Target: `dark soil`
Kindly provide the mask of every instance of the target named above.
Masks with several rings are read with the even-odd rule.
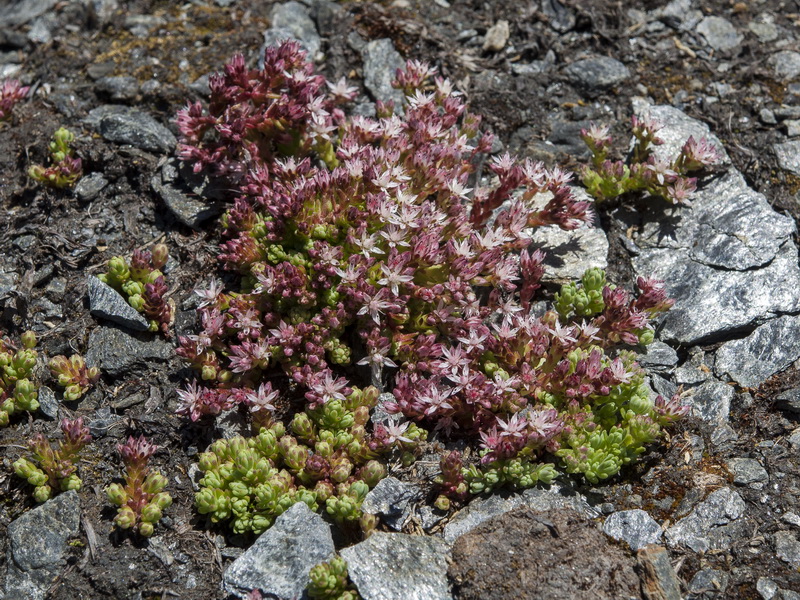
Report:
[[[200,76],[219,68],[237,50],[255,60],[273,1],[240,0],[225,9],[211,2],[181,4],[159,0],[132,0],[103,23],[78,1],[57,4],[59,26],[52,41],[19,49],[24,83],[49,88],[16,108],[13,121],[0,126],[0,270],[21,276],[15,291],[0,297],[0,329],[15,337],[30,327],[38,333],[43,356],[86,351],[87,336],[97,324],[87,311],[86,276],[102,271],[108,258],[165,240],[175,261],[167,280],[178,309],[176,328],[180,334],[194,327],[192,290],[217,274],[215,227],[198,233],[178,223],[149,185],[161,157],[109,143],[81,124],[88,111],[111,100],[94,83],[102,75],[129,75],[161,86],[130,101],[174,129],[175,112],[201,96],[189,86]],[[343,2],[344,16],[318,20],[326,60],[318,67],[333,81],[344,75],[360,85],[361,58],[346,42],[353,30],[366,39],[390,37],[402,55],[435,63],[469,97],[471,108],[511,151],[575,169],[577,158],[540,142],[553,136],[556,123],[592,120],[611,124],[617,141],[627,140],[632,95],[648,95],[660,103],[675,103],[686,113],[708,123],[750,185],[765,195],[773,206],[800,222],[800,180],[780,170],[769,147],[786,138],[778,126],[760,124],[758,111],[797,101],[766,67],[766,58],[776,50],[761,43],[746,28],[757,13],[769,13],[780,28],[797,29],[799,2],[773,0],[749,3],[715,0],[701,2],[703,12],[727,18],[746,36],[735,52],[695,59],[674,44],[672,28],[645,35],[629,17],[630,9],[653,10],[667,1],[563,0],[576,15],[575,26],[562,34],[552,29],[537,0],[453,0],[449,9],[429,0],[412,0],[399,9],[386,2]],[[196,456],[218,435],[209,424],[190,424],[175,415],[176,389],[188,376],[178,358],[120,378],[105,377],[82,401],[65,405],[67,413],[92,419],[97,408],[110,407],[114,421],[105,436],[96,436],[81,465],[82,535],[70,546],[67,568],[51,588],[53,600],[161,598],[204,599],[223,598],[218,586],[224,569],[249,541],[207,524],[194,510],[192,474]],[[679,425],[668,442],[602,488],[581,490],[599,502],[612,502],[617,509],[646,508],[657,519],[666,518],[683,503],[689,507],[731,479],[724,460],[758,451],[767,458],[767,469],[785,474],[776,490],[736,488],[746,500],[753,533],[728,552],[676,556],[678,576],[687,582],[702,567],[720,568],[731,574],[727,598],[756,598],[755,581],[764,574],[786,589],[800,589],[800,576],[768,550],[765,536],[777,529],[776,517],[790,510],[800,514],[800,461],[777,444],[798,426],[797,415],[789,418],[773,406],[778,392],[800,384],[800,372],[793,368],[754,390],[738,390],[730,421],[740,438],[724,455],[694,448],[690,433],[703,429],[690,421]],[[578,526],[568,515],[548,515],[562,533],[549,557],[531,552],[552,535],[537,519],[522,511],[504,523],[499,539],[514,539],[530,573],[507,561],[498,563],[477,583],[466,558],[459,562],[470,536],[460,542],[452,572],[462,598],[513,597],[492,594],[493,586],[520,581],[519,589],[538,590],[533,583],[564,561],[603,554],[603,565],[581,563],[581,569],[603,571],[622,550],[597,536],[572,538]],[[121,474],[115,445],[135,432],[162,446],[153,463],[167,476],[174,503],[157,529],[157,540],[141,542],[115,531],[103,489]],[[102,173],[110,183],[95,200],[81,204],[70,191],[44,189],[26,177],[28,165],[46,162],[47,141],[60,125],[75,131],[85,173]],[[17,420],[0,432],[3,462],[0,472],[0,573],[5,567],[7,524],[35,505],[28,488],[10,469],[33,431],[54,433],[57,424],[39,417]],[[588,55],[611,55],[627,65],[633,76],[624,86],[589,101],[567,83],[559,68]],[[487,53],[457,35],[469,28],[482,34],[499,19],[509,20],[514,53]],[[134,36],[122,25],[127,15],[155,15],[161,20],[144,39]],[[621,284],[630,276],[617,235],[611,235],[610,274]],[[557,68],[538,74],[514,75],[512,65],[541,59],[554,51]],[[624,571],[609,598],[628,594],[636,578]],[[729,84],[732,91],[715,101],[715,83]]]

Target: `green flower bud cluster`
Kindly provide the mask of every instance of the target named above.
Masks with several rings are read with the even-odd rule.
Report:
[[[73,421],[63,419],[60,426],[64,437],[54,449],[46,437],[38,432],[28,443],[33,454],[27,458],[23,456],[13,463],[14,472],[34,486],[34,498],[39,502],[44,502],[60,491],[80,490],[82,483],[76,472],[76,465],[80,452],[91,440],[88,428],[83,425],[83,419],[79,418]]]
[[[309,574],[310,582],[307,588],[308,596],[313,600],[359,600],[360,596],[349,581],[346,561],[342,558],[337,556],[327,562],[321,563],[312,568]]]
[[[554,307],[562,319],[567,319],[571,317],[589,317],[601,313],[605,306],[602,293],[604,288],[607,284],[604,270],[597,268],[590,268],[584,274],[580,284],[572,283],[565,284],[555,296]]]
[[[163,510],[171,505],[172,499],[169,493],[163,491],[168,481],[161,473],[151,470],[148,464],[149,459],[159,447],[151,444],[142,436],[137,439],[130,436],[126,444],[117,445],[126,467],[124,479],[124,486],[114,482],[106,488],[106,493],[110,501],[119,507],[114,522],[120,529],[133,529],[144,537],[150,537],[154,531],[154,525],[161,519]]]
[[[70,358],[60,355],[51,359],[48,364],[52,375],[57,379],[59,385],[64,388],[64,400],[73,401],[80,399],[100,377],[100,370],[96,367],[88,368],[82,356],[73,354]]]
[[[34,348],[37,342],[35,334],[30,330],[21,335],[22,348],[16,349],[9,343],[0,338],[0,428],[8,425],[13,414],[23,411],[33,412],[39,408],[37,387],[31,380],[37,357],[37,353]]]
[[[231,528],[237,533],[253,532],[259,534],[271,526],[277,516],[297,502],[304,502],[314,511],[323,508],[338,523],[361,523],[361,505],[365,496],[386,474],[385,466],[375,459],[379,453],[387,451],[389,447],[376,442],[367,434],[365,426],[369,418],[369,407],[375,404],[377,389],[355,389],[343,400],[334,399],[295,415],[290,425],[291,433],[279,421],[261,429],[256,436],[217,440],[200,456],[199,467],[204,474],[195,501],[199,513],[208,515],[212,522],[230,521]]]
[[[160,242],[153,247],[152,252],[139,250],[135,250],[130,261],[119,255],[108,260],[106,273],[98,275],[99,279],[120,293],[136,311],[148,317],[151,331],[166,331],[174,312],[172,300],[166,301],[163,296],[166,291],[166,284],[162,271],[169,258],[168,247]]]
[[[82,175],[82,164],[80,159],[73,156],[73,151],[70,146],[74,140],[74,134],[65,128],[61,127],[54,134],[53,139],[49,145],[50,159],[51,165],[47,168],[40,165],[32,165],[28,171],[28,175],[33,179],[49,187],[60,188],[72,187]]]
[[[465,482],[468,486],[470,494],[488,493],[503,487],[509,487],[513,489],[524,489],[533,487],[540,483],[548,485],[559,475],[554,464],[533,462],[525,457],[517,457],[513,459],[496,460],[488,465],[479,466],[473,465],[462,470]],[[442,502],[441,505],[449,508],[448,504]]]

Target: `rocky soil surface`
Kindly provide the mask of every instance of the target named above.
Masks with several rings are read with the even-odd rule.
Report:
[[[310,566],[341,552],[364,599],[564,598],[800,598],[800,271],[797,246],[800,203],[800,4],[795,0],[629,0],[398,0],[382,2],[195,0],[183,4],[156,0],[13,0],[0,4],[0,78],[17,78],[34,90],[0,129],[0,330],[16,336],[27,328],[38,332],[42,356],[79,352],[103,371],[100,383],[80,402],[60,402],[60,392],[42,388],[42,411],[0,430],[0,592],[7,599],[203,599],[241,597],[254,586],[283,599],[301,596]],[[239,431],[235,413],[213,426],[176,417],[176,389],[188,376],[170,340],[142,331],[116,307],[90,305],[90,276],[102,272],[108,259],[164,240],[173,256],[166,270],[176,307],[175,335],[194,331],[196,300],[191,291],[215,276],[216,218],[225,193],[190,182],[174,160],[177,109],[208,96],[208,76],[238,51],[255,65],[264,45],[289,37],[298,39],[330,80],[345,76],[362,91],[353,109],[369,115],[376,99],[391,98],[390,75],[408,58],[427,60],[453,81],[502,142],[495,148],[574,169],[588,156],[578,134],[590,121],[610,125],[617,140],[627,139],[630,115],[649,113],[665,124],[663,154],[675,153],[689,135],[706,135],[724,151],[723,165],[702,181],[689,209],[635,197],[601,208],[596,228],[548,238],[551,281],[574,277],[588,266],[605,266],[612,281],[629,286],[638,274],[662,277],[676,302],[642,359],[654,390],[668,396],[682,386],[693,413],[636,464],[598,487],[563,479],[551,488],[480,498],[447,514],[433,509],[430,480],[439,466],[435,454],[381,482],[366,501],[381,518],[380,530],[363,543],[341,539],[325,520],[299,503],[255,542],[206,523],[193,508],[197,455],[214,439]],[[151,539],[142,542],[116,532],[103,489],[120,473],[115,445],[135,432],[162,446],[155,459],[175,500]],[[58,417],[84,416],[95,438],[79,467],[85,486],[38,506],[10,467],[33,432],[56,433]],[[60,125],[73,130],[85,175],[73,191],[46,190],[26,177],[29,165],[46,162],[48,140]]]

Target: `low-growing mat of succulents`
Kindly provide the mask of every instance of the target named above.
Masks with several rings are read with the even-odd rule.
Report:
[[[720,156],[708,140],[689,138],[674,162],[656,159],[660,124],[646,117],[630,117],[630,105],[609,96],[621,110],[584,122],[579,135],[587,149],[551,165],[509,142],[510,132],[481,92],[465,94],[464,63],[432,53],[433,42],[408,43],[409,30],[396,34],[395,44],[409,61],[394,75],[403,103],[377,103],[375,116],[363,116],[356,103],[363,90],[358,70],[343,69],[353,50],[317,65],[293,42],[268,48],[257,67],[259,36],[269,23],[264,8],[254,7],[242,25],[221,7],[188,7],[180,39],[203,39],[214,52],[202,57],[209,95],[187,91],[186,79],[161,69],[162,91],[121,101],[147,108],[177,136],[176,155],[187,173],[219,187],[218,215],[196,231],[176,221],[152,190],[150,178],[164,166],[161,157],[101,139],[80,119],[96,105],[121,102],[100,91],[71,111],[61,91],[46,102],[29,77],[0,85],[0,147],[18,162],[0,160],[13,174],[0,199],[8,224],[0,272],[19,275],[14,292],[0,294],[0,437],[7,459],[0,475],[0,535],[14,519],[60,493],[77,489],[93,533],[73,540],[67,562],[71,569],[54,589],[53,598],[69,598],[70,588],[99,597],[126,597],[128,589],[167,596],[191,575],[196,586],[186,597],[217,598],[222,569],[291,506],[301,501],[335,526],[340,545],[356,543],[386,525],[360,508],[365,497],[387,474],[422,486],[422,502],[447,519],[473,499],[565,482],[590,495],[638,495],[655,512],[663,494],[680,501],[693,475],[677,471],[689,442],[683,397],[652,395],[636,355],[654,340],[656,327],[673,302],[658,279],[632,278],[621,241],[627,232],[611,232],[610,264],[562,285],[545,278],[547,248],[529,240],[540,227],[573,231],[594,222],[608,226],[610,210],[649,197],[678,210],[691,210],[691,195],[714,170]],[[149,331],[119,334],[170,348],[167,357],[141,359],[113,374],[91,366],[93,332],[110,324],[88,314],[87,276],[96,276],[146,320]],[[99,59],[62,58],[52,67],[68,75],[74,66],[123,75],[131,52],[158,53],[126,30],[93,42]],[[343,559],[336,558],[311,572],[310,598],[357,598]],[[387,24],[413,22],[390,9],[344,5],[358,15],[359,33],[392,33]],[[753,436],[781,428],[763,405],[739,414]],[[97,200],[82,200],[73,190],[94,173],[109,180]],[[660,492],[645,487],[640,476],[652,469],[669,471]],[[41,385],[59,406],[56,420],[45,417]],[[176,9],[133,4],[178,23]],[[498,89],[510,115],[520,116],[510,89]],[[697,471],[719,477],[724,470],[710,457]],[[30,63],[41,78],[46,51],[39,48]],[[231,31],[247,48],[220,43]],[[769,183],[783,195],[793,182]],[[344,29],[330,42],[344,48]],[[788,387],[792,372],[772,389]],[[505,150],[492,151],[496,134]]]

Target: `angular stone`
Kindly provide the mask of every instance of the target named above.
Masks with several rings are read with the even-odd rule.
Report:
[[[483,50],[494,52],[499,52],[505,47],[510,35],[509,23],[505,20],[498,20],[493,26],[488,29],[484,39]]]
[[[100,173],[92,173],[80,179],[74,190],[76,197],[83,201],[89,201],[95,199],[108,184],[108,180]]]
[[[630,77],[630,72],[624,64],[617,60],[610,57],[602,56],[594,58],[588,58],[576,61],[565,68],[564,72],[572,84],[581,92],[588,96],[595,96],[622,83]]]
[[[121,105],[105,105],[91,110],[85,121],[89,125],[97,129],[104,138],[115,143],[128,144],[146,151],[161,153],[169,153],[175,148],[177,141],[171,131],[157,121],[149,114],[139,109]]]
[[[796,175],[800,175],[800,140],[789,141],[773,145],[773,150],[777,158],[778,163],[781,168]]]
[[[397,531],[401,530],[411,513],[411,503],[422,496],[422,491],[418,485],[403,482],[393,477],[386,477],[377,484],[367,495],[362,504],[362,511],[380,516],[382,520],[393,529]]]
[[[729,165],[730,159],[718,137],[712,133],[706,124],[690,117],[678,109],[668,105],[652,105],[640,98],[633,98],[632,103],[634,113],[640,117],[648,115],[660,123],[663,127],[657,135],[665,142],[653,148],[653,155],[660,159],[674,160],[680,152],[683,146],[690,136],[697,140],[704,138],[716,148],[721,157],[720,164]]]
[[[395,77],[396,69],[405,67],[405,62],[401,56],[396,50],[391,40],[386,38],[369,41],[362,50],[364,85],[375,100],[387,101],[392,100],[397,108],[402,108],[404,97],[402,92],[393,88],[391,84]]]
[[[786,531],[779,531],[774,535],[775,543],[775,550],[777,557],[789,564],[792,568],[796,569],[800,568],[800,541],[792,532]]]
[[[148,370],[150,361],[163,362],[173,357],[174,353],[172,346],[158,338],[147,341],[140,340],[121,329],[114,327],[101,327],[93,330],[89,336],[86,360],[88,366],[96,366],[106,375],[117,376],[127,372]]]
[[[784,50],[771,56],[767,61],[769,65],[773,70],[778,78],[782,80],[791,80],[797,78],[800,73],[800,53],[794,51]]]
[[[565,33],[575,27],[576,21],[575,13],[558,0],[542,0],[542,12],[547,19],[548,24],[551,28],[560,33]]]
[[[79,533],[80,513],[80,500],[76,491],[67,491],[24,514],[8,525],[8,534],[7,569],[4,590],[6,599],[43,600],[54,578],[60,571],[67,540]]]
[[[341,555],[347,562],[349,575],[364,600],[452,600],[447,577],[449,546],[438,538],[408,535],[397,533],[374,532],[367,540],[341,551]]]
[[[115,290],[94,276],[90,276],[88,280],[88,292],[90,311],[92,315],[108,320],[136,331],[149,331],[149,322],[137,311]]]
[[[15,2],[4,2],[0,7],[0,26],[16,26],[26,23],[39,16],[51,11],[58,2],[58,0],[19,0]]]
[[[699,418],[707,423],[718,424],[726,422],[729,416],[731,402],[735,393],[734,387],[712,379],[696,388],[690,398],[692,407],[691,412],[692,416]]]
[[[139,92],[139,85],[136,78],[128,76],[109,76],[100,78],[96,82],[96,88],[100,91],[109,95],[112,100],[119,101],[131,100],[135,98]]]
[[[647,600],[681,600],[680,581],[674,571],[668,553],[664,547],[652,545],[641,549],[636,553],[642,576],[642,589]]]
[[[757,460],[748,458],[733,458],[728,460],[727,464],[729,469],[734,475],[734,483],[740,485],[745,485],[767,481],[769,478],[768,472],[764,468]]]
[[[650,544],[656,544],[660,541],[662,534],[661,526],[644,510],[636,509],[613,513],[604,521],[603,530],[606,534],[617,540],[624,540],[635,551],[645,547]]]
[[[38,400],[40,405],[39,408],[41,412],[51,419],[56,419],[58,415],[59,405],[58,401],[52,389],[46,386],[40,386],[38,390]]]
[[[710,550],[727,550],[747,523],[741,517],[745,514],[746,504],[739,494],[729,488],[721,488],[714,491],[703,501],[696,506],[689,515],[681,519],[665,531],[665,537],[670,547],[685,546],[696,552],[702,552]]]
[[[222,209],[213,201],[221,198],[224,194],[212,181],[188,172],[177,159],[171,159],[164,164],[160,173],[156,173],[151,180],[151,185],[153,189],[161,198],[169,209],[181,223],[198,231],[204,222],[220,213]]]
[[[232,563],[224,572],[222,586],[225,591],[240,598],[245,598],[251,590],[258,589],[268,597],[290,600],[301,597],[309,582],[308,572],[317,564],[330,560],[336,554],[330,528],[320,515],[310,510],[306,504],[299,501],[278,517],[272,527],[263,533],[249,549]]]
[[[780,393],[775,400],[776,406],[782,410],[796,414],[800,413],[800,387],[793,388]]]
[[[443,535],[445,541],[451,542],[492,518],[510,511],[522,506],[526,506],[537,511],[543,511],[559,509],[571,509],[590,518],[596,517],[599,513],[589,505],[584,496],[554,484],[547,489],[531,488],[520,494],[497,493],[487,497],[474,499],[463,509],[451,518],[444,528]]]
[[[659,337],[671,343],[692,344],[717,339],[723,336],[761,323],[778,314],[800,311],[800,273],[797,249],[792,242],[785,242],[771,263],[759,269],[744,271],[731,271],[701,264],[691,259],[685,251],[662,248],[646,250],[631,259],[637,274],[665,280],[666,293],[677,302],[663,319],[663,325]]]
[[[763,600],[773,600],[779,591],[778,585],[773,581],[765,577],[760,577],[756,583],[756,588]]]
[[[271,14],[271,28],[263,33],[265,42],[260,51],[259,68],[263,68],[263,60],[264,50],[267,46],[276,45],[286,39],[296,40],[307,53],[309,60],[314,61],[321,50],[321,39],[314,23],[310,16],[307,8],[301,3],[294,1],[274,5]]]
[[[586,270],[590,268],[606,269],[609,244],[605,233],[596,215],[594,222],[582,224],[578,229],[566,231],[554,226],[537,228],[527,231],[530,235],[533,246],[545,249],[546,253],[544,264],[546,268],[543,278],[544,281],[559,283],[573,282],[580,279]],[[571,188],[577,200],[590,200],[585,191],[577,188]]]
[[[729,581],[729,574],[722,570],[706,569],[702,569],[695,574],[688,586],[689,595],[687,600],[711,600],[717,598],[723,598]]]
[[[679,359],[676,351],[668,345],[659,341],[655,341],[645,347],[644,352],[638,356],[638,363],[648,371],[662,374],[671,372],[677,364]]]
[[[743,387],[756,388],[773,375],[784,370],[800,357],[800,316],[783,316],[758,327],[752,334],[745,338],[726,342],[717,350],[714,370],[718,377],[727,376]]]
[[[730,22],[723,18],[716,16],[708,16],[697,25],[696,32],[703,36],[710,47],[719,51],[725,51],[735,49],[741,42],[743,37]]]
[[[703,265],[741,271],[766,265],[773,260],[781,248],[791,237],[795,230],[794,220],[774,211],[764,196],[748,187],[742,175],[736,171],[732,171],[721,177],[712,181],[694,196],[691,208],[672,215],[662,214],[660,219],[647,220],[635,241],[640,248],[668,248],[685,250],[689,258]]]

